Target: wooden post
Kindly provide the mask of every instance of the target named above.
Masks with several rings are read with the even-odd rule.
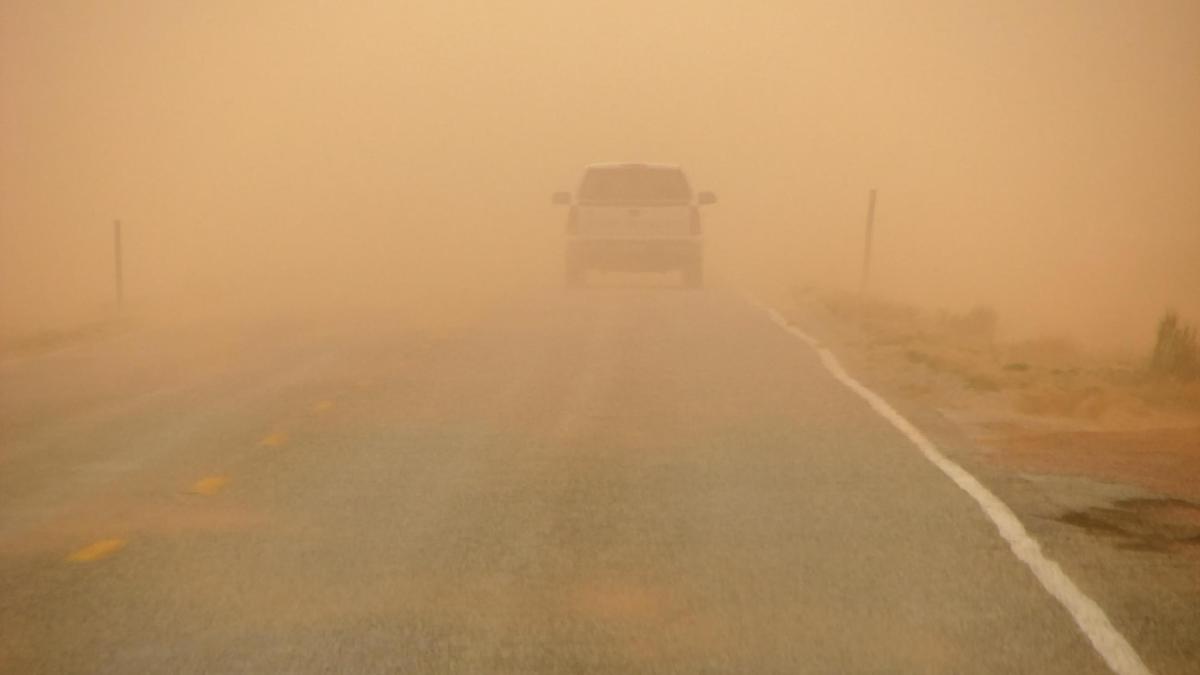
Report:
[[[123,306],[124,298],[123,263],[122,237],[121,220],[115,220],[113,224],[114,264],[115,286],[116,296],[118,307]]]
[[[860,295],[866,292],[868,285],[871,264],[875,213],[877,190],[872,188],[869,193],[869,199],[865,238],[862,272],[860,284]]]

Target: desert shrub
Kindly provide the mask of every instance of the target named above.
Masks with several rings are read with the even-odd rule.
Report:
[[[1194,377],[1189,380],[1174,378],[1157,377],[1147,381],[1143,381],[1141,386],[1137,391],[1138,395],[1147,402],[1158,407],[1196,412],[1200,412],[1200,377]]]
[[[1007,345],[1004,350],[1007,358],[1012,361],[1026,364],[1030,366],[1040,366],[1046,368],[1059,368],[1080,362],[1082,358],[1082,351],[1076,344],[1065,338],[1045,337],[1035,339],[1019,341]]]
[[[969,373],[963,375],[964,384],[970,389],[977,391],[993,392],[1001,390],[1001,383],[995,378],[985,374],[977,373]]]
[[[1152,373],[1156,375],[1181,379],[1191,379],[1200,374],[1200,349],[1197,345],[1197,338],[1195,328],[1183,322],[1175,312],[1169,310],[1159,322],[1155,344],[1149,366]]]
[[[1102,417],[1113,403],[1114,395],[1108,388],[1095,385],[1065,387],[1044,385],[1020,394],[1015,402],[1017,410],[1028,415],[1094,419]]]
[[[992,343],[995,339],[998,323],[998,316],[994,309],[982,306],[978,306],[963,314],[949,313],[945,312],[939,317],[942,329],[947,334],[953,337],[974,342]]]
[[[908,361],[915,364],[922,364],[927,363],[931,360],[929,355],[921,351],[913,349],[909,349],[905,351],[905,356]]]

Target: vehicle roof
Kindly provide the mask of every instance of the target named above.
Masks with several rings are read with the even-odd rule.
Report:
[[[634,162],[602,162],[585,165],[584,170],[599,169],[610,169],[636,167],[641,167],[653,169],[672,170],[682,170],[681,165],[677,164]]]

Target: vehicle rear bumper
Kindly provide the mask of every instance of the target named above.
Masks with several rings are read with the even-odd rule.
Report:
[[[702,254],[703,242],[700,237],[640,238],[611,238],[573,237],[567,240],[567,259],[573,264],[592,268],[631,271],[651,271],[677,269],[697,262]]]

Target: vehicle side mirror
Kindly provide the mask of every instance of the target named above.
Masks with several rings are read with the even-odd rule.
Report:
[[[557,205],[570,205],[571,201],[571,196],[570,192],[560,191],[552,194],[552,204]]]
[[[704,205],[708,205],[717,203],[717,197],[715,193],[711,191],[702,191],[698,193],[698,204],[702,206]]]

